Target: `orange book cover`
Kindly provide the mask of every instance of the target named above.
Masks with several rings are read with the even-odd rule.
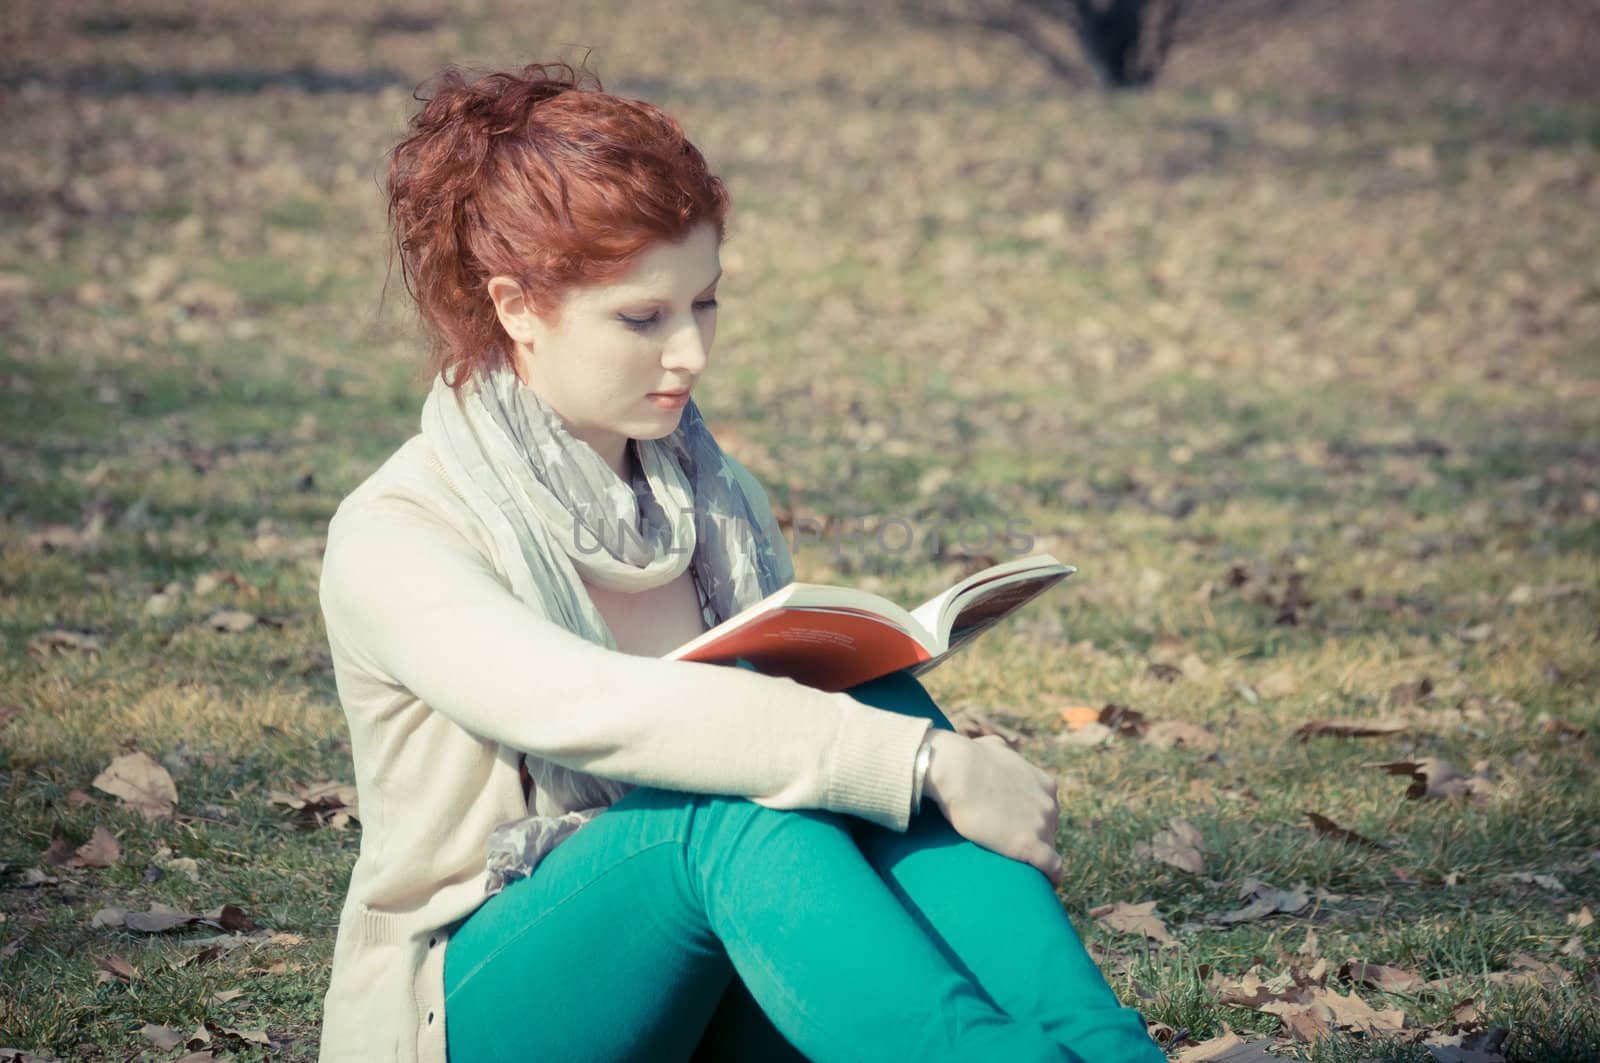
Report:
[[[905,668],[922,675],[984,631],[1075,571],[1049,555],[1035,555],[978,571],[910,611],[876,594],[851,588],[794,582],[668,654],[666,658],[733,665],[740,658],[764,674],[785,676],[832,693]]]

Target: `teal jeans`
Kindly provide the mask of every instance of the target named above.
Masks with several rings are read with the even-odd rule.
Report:
[[[1041,871],[965,840],[928,800],[903,835],[854,816],[819,810],[772,810],[743,798],[638,787],[553,849],[533,871],[482,904],[452,935],[445,957],[446,1035],[450,1063],[608,1061],[945,1061],[1156,1063],[1164,1059],[1137,1012],[1120,1006],[1077,936],[1048,878]],[[870,705],[951,725],[915,678],[902,671],[850,689],[851,695]]]

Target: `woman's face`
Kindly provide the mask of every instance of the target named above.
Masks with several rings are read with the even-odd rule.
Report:
[[[715,227],[708,222],[697,225],[680,242],[658,242],[642,252],[628,273],[614,283],[570,290],[560,304],[559,324],[553,327],[530,310],[514,280],[497,276],[488,283],[503,325],[515,344],[515,366],[520,379],[560,415],[568,431],[594,448],[620,476],[625,476],[627,440],[664,438],[678,426],[684,402],[660,402],[651,394],[693,388],[706,367],[716,328],[715,288],[721,272]]]

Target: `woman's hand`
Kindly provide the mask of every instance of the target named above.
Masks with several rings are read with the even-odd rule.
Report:
[[[941,728],[934,731],[932,756],[924,782],[924,795],[932,799],[958,834],[984,847],[1040,869],[1058,889],[1063,879],[1062,861],[1054,846],[1060,811],[1055,778],[1011,749],[1000,736],[989,735],[973,740]]]

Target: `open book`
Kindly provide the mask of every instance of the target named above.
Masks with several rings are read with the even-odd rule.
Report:
[[[985,630],[1076,570],[1045,553],[998,564],[970,575],[942,593],[909,611],[878,595],[858,589],[793,582],[663,657],[729,665],[742,658],[763,674],[786,676],[831,693],[906,668],[919,675],[933,668]]]

